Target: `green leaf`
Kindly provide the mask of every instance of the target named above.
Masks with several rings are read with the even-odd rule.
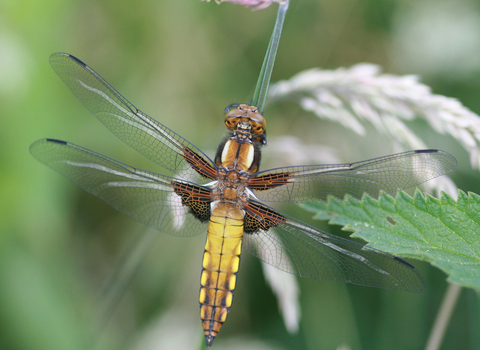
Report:
[[[301,205],[306,209],[316,214],[313,218],[325,220],[330,220],[331,224],[344,225],[343,229],[356,232],[351,236],[361,238],[368,242],[369,246],[401,257],[414,258],[427,261],[439,268],[448,274],[448,281],[464,286],[480,289],[480,195],[459,191],[457,202],[444,192],[440,200],[417,190],[413,198],[404,192],[399,192],[395,199],[389,195],[382,193],[377,200],[365,195],[361,201],[349,200],[341,201],[331,197],[327,203]]]

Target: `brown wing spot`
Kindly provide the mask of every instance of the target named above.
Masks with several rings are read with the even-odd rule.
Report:
[[[203,177],[208,178],[213,180],[216,179],[216,174],[217,172],[208,161],[198,154],[189,148],[183,146],[183,157],[188,164]]]
[[[193,215],[202,222],[209,221],[210,215],[211,191],[207,189],[202,187],[175,181],[173,181],[172,185],[176,194],[180,196],[182,201],[182,204],[188,206]]]
[[[282,215],[275,211],[269,208],[259,204],[251,202],[249,202],[246,207],[246,214],[244,220],[244,233],[254,233],[260,230],[264,230],[265,231],[272,227],[276,226],[281,223],[285,222],[286,220]]]
[[[270,189],[284,185],[289,183],[291,179],[291,173],[285,172],[280,173],[271,174],[256,176],[249,179],[248,183],[248,187],[251,189],[261,191]]]

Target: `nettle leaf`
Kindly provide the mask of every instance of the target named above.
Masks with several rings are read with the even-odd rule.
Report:
[[[480,195],[459,191],[458,201],[443,192],[440,200],[417,190],[413,197],[403,192],[399,192],[395,199],[387,194],[381,194],[378,200],[366,196],[361,200],[348,200],[342,201],[332,198],[326,203],[301,205],[306,209],[315,213],[314,219],[328,220],[332,224],[344,225],[344,230],[354,231],[353,237],[358,237],[368,242],[368,246],[402,257],[412,258],[428,261],[448,274],[448,281],[476,289],[480,289]]]

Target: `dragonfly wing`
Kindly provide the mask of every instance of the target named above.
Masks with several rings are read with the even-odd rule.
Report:
[[[192,236],[205,232],[208,221],[208,213],[202,217],[202,213],[210,208],[210,189],[184,181],[139,169],[133,167],[82,147],[63,141],[48,139],[38,141],[31,145],[30,150],[33,156],[43,163],[70,180],[83,189],[101,199],[114,208],[140,222],[166,233],[178,236]]]
[[[196,147],[191,143],[138,109],[126,99],[96,72],[82,61],[71,55],[64,53],[56,53],[50,56],[50,62],[54,70],[86,108],[98,118],[110,131],[127,144],[144,155],[151,160],[174,173],[178,176],[194,182],[199,174],[204,178],[213,180],[216,172],[214,163]]]
[[[411,265],[401,259],[387,253],[382,252],[353,241],[334,236],[280,213],[257,202],[250,202],[247,206],[245,221],[245,232],[243,244],[243,248],[266,263],[282,270],[299,276],[322,280],[343,282],[366,286],[417,292],[423,291],[426,286],[421,274]]]
[[[431,150],[416,150],[349,164],[304,166],[288,167],[273,169],[258,173],[249,179],[249,187],[258,199],[269,202],[312,202],[325,201],[330,194],[342,200],[347,194],[359,199],[365,193],[377,198],[381,190],[390,193],[413,187],[447,173],[455,169],[457,164],[454,157],[444,151],[429,149]]]

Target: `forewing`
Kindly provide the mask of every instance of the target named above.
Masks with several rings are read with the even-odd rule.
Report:
[[[256,202],[250,202],[247,208],[246,221],[248,225],[244,237],[243,248],[263,261],[279,269],[299,276],[322,280],[343,282],[366,286],[417,292],[423,291],[426,286],[421,274],[410,264],[392,255],[367,247],[362,244],[326,233]]]
[[[329,195],[342,199],[347,194],[359,199],[366,193],[376,198],[381,191],[391,193],[413,187],[447,173],[455,169],[457,164],[454,157],[443,151],[430,149],[411,151],[349,164],[302,166],[278,168],[260,172],[251,177],[248,185],[258,199],[269,202],[312,202],[325,201]]]
[[[207,221],[198,219],[191,213],[199,213],[203,210],[209,210],[210,194],[210,189],[184,181],[139,169],[130,166],[82,147],[63,141],[48,139],[38,141],[31,145],[30,150],[33,156],[43,163],[67,178],[83,189],[99,198],[121,212],[144,224],[169,234],[177,236],[191,236],[206,232]],[[192,202],[196,205],[192,211]]]
[[[174,173],[178,176],[187,180],[196,181],[198,176],[209,179],[214,179],[216,173],[214,164],[207,156],[191,143],[138,109],[126,99],[88,65],[71,55],[64,53],[56,53],[50,56],[50,62],[54,70],[86,108],[98,118],[110,131],[127,144],[141,153],[151,160]]]

